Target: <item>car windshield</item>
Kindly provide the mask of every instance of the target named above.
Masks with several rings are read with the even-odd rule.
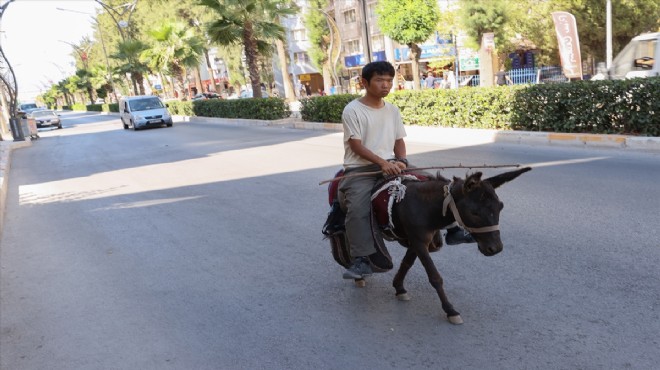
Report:
[[[30,114],[34,117],[38,117],[51,116],[55,114],[52,111],[48,110],[43,110],[39,111],[35,111]]]
[[[140,111],[156,109],[163,108],[163,105],[158,97],[154,97],[152,98],[147,98],[131,101],[129,103],[132,111]]]
[[[33,109],[37,108],[37,105],[33,103],[31,104],[22,104],[20,105],[20,109],[24,110],[29,109]]]

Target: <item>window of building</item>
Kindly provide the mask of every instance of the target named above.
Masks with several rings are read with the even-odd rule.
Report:
[[[376,9],[377,3],[369,3],[367,7],[367,12],[368,18],[373,19],[375,19],[377,16]]]
[[[294,53],[294,59],[295,63],[309,63],[310,61],[308,54],[305,52],[298,52]]]
[[[296,41],[305,41],[307,40],[306,29],[296,29],[294,30],[293,31],[293,39]]]
[[[353,23],[357,22],[356,21],[356,11],[355,9],[351,9],[349,10],[344,12],[344,20],[346,24]]]
[[[372,35],[371,40],[372,51],[381,51],[385,49],[384,39],[384,35]]]
[[[361,54],[362,50],[360,41],[359,39],[356,39],[352,40],[348,40],[345,44],[345,51],[347,55],[350,55]]]

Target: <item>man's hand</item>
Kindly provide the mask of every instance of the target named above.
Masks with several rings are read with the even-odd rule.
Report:
[[[395,161],[394,164],[398,166],[402,171],[406,169],[407,167],[407,165],[403,162],[399,161]]]
[[[389,175],[395,175],[400,174],[403,168],[400,167],[400,164],[404,164],[403,165],[405,169],[405,164],[399,162],[392,162],[386,161],[381,165],[381,169],[384,174]]]

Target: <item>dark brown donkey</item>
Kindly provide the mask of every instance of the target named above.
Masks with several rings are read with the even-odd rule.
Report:
[[[392,221],[397,240],[407,251],[395,276],[393,282],[397,298],[401,300],[410,300],[404,285],[405,276],[418,257],[426,271],[430,282],[437,292],[449,321],[455,325],[463,322],[459,314],[448,300],[443,288],[443,280],[429,253],[429,248],[437,244],[438,231],[456,222],[471,233],[476,240],[481,253],[486,256],[492,256],[502,251],[503,247],[499,230],[499,216],[503,206],[494,190],[501,185],[514,179],[532,168],[527,167],[504,173],[482,180],[482,172],[477,172],[469,175],[464,179],[454,177],[451,181],[439,175],[430,177],[425,181],[402,181],[406,187],[404,199],[392,206]]]

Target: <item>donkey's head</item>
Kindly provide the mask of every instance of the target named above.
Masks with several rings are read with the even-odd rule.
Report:
[[[459,217],[454,216],[465,229],[469,231],[477,242],[480,252],[487,256],[492,256],[502,251],[503,247],[499,230],[499,215],[503,207],[503,203],[499,199],[494,189],[507,182],[532,169],[526,167],[521,169],[504,173],[482,180],[482,173],[478,172],[468,175],[465,180],[454,177],[452,194]]]

